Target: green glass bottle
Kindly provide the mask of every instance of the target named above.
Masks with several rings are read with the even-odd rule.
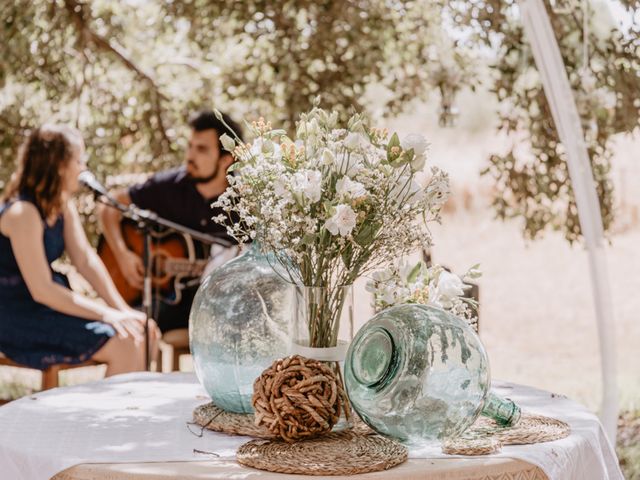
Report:
[[[507,398],[502,398],[493,392],[489,392],[483,406],[481,413],[482,415],[490,418],[500,425],[505,426],[513,426],[517,424],[521,417],[521,408],[511,400]]]

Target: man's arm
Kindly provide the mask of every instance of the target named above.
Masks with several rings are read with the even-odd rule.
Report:
[[[117,209],[100,204],[98,211],[99,218],[106,241],[114,253],[115,257],[122,272],[128,282],[133,286],[142,290],[144,270],[142,259],[128,248],[123,237],[121,227],[122,215]],[[116,191],[113,196],[119,202],[125,205],[130,205],[132,202],[127,189]]]

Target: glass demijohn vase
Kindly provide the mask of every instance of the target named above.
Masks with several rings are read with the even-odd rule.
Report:
[[[261,252],[258,243],[254,242],[245,252],[212,272],[205,278],[197,292],[191,309],[189,329],[190,344],[196,374],[215,404],[222,409],[237,413],[252,413],[251,402],[254,381],[273,361],[286,355],[288,346],[288,329],[294,294],[292,287],[272,266],[276,260]]]
[[[377,314],[360,329],[349,349],[345,365],[345,383],[352,406],[366,423],[379,433],[409,443],[436,442],[457,437],[473,423],[482,410],[489,395],[490,379],[488,357],[476,333],[464,320],[435,307],[415,304],[406,304],[388,308]],[[492,394],[486,413],[494,418],[499,410],[504,420],[509,415],[500,398]],[[511,421],[515,420],[515,409]]]

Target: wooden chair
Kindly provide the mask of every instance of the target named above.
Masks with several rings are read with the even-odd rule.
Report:
[[[187,328],[169,330],[163,335],[160,344],[158,363],[160,372],[171,372],[180,370],[179,360],[181,355],[190,354],[189,341],[189,333]]]
[[[76,364],[55,364],[42,371],[42,385],[41,390],[46,390],[58,387],[59,385],[59,371],[82,367],[99,365],[99,363],[91,360],[85,362]],[[33,368],[15,362],[8,358],[0,351],[0,365],[34,370]]]

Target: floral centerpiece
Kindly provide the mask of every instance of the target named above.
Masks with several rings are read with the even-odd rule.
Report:
[[[401,262],[375,272],[371,275],[371,279],[367,283],[367,290],[373,294],[374,309],[378,311],[399,304],[419,304],[435,306],[465,320],[477,330],[477,314],[478,304],[476,300],[467,296],[465,291],[471,287],[464,282],[475,279],[481,276],[479,265],[475,265],[460,277],[439,265],[428,266],[423,262],[419,262],[414,265],[405,262]]]
[[[224,148],[231,151],[236,160],[229,178],[230,186],[214,205],[238,214],[241,221],[227,228],[229,233],[243,243],[258,237],[262,249],[271,251],[292,283],[319,291],[308,304],[305,318],[308,346],[316,348],[337,346],[341,314],[346,299],[345,286],[352,285],[355,279],[419,247],[428,247],[432,241],[426,223],[439,219],[439,211],[448,194],[449,186],[447,174],[434,167],[424,172],[428,144],[422,135],[409,135],[401,140],[399,136],[371,126],[362,114],[354,114],[344,126],[338,125],[338,113],[326,111],[316,106],[298,120],[295,136],[291,137],[262,119],[247,126],[256,139],[248,145],[224,135],[221,139]],[[223,215],[216,218],[220,223],[226,220]]]

